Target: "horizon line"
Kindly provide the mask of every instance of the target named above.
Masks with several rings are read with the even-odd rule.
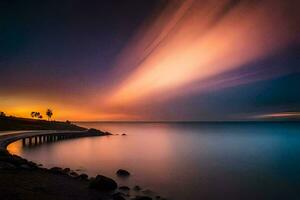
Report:
[[[300,119],[267,119],[265,120],[101,120],[83,121],[70,121],[73,123],[215,123],[234,122],[300,122]]]

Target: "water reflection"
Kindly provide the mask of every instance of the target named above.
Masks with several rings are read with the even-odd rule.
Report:
[[[29,159],[49,167],[55,166],[68,167],[75,169],[80,169],[91,175],[102,174],[115,178],[122,185],[133,186],[137,184],[155,191],[174,200],[206,199],[298,199],[300,195],[298,191],[300,184],[300,145],[299,124],[260,124],[167,124],[103,123],[79,124],[89,127],[93,127],[119,134],[126,133],[128,136],[110,136],[75,139],[31,147],[23,148],[19,141],[9,146],[10,151]],[[128,169],[132,174],[129,179],[119,179],[114,173],[120,168]]]
[[[7,148],[10,153],[13,154],[18,155],[22,155],[23,153],[23,145],[21,141],[19,141],[9,144]]]

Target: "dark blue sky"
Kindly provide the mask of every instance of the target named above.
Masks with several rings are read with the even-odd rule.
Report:
[[[153,10],[157,1],[140,1],[136,0],[124,1],[90,1],[88,2],[75,0],[65,1],[54,1],[1,1],[1,17],[0,26],[1,24],[0,37],[1,42],[0,51],[0,71],[4,78],[3,82],[15,82],[11,89],[17,89],[23,85],[23,87],[31,86],[31,79],[35,78],[37,82],[42,83],[45,79],[52,84],[68,81],[75,83],[78,81],[82,81],[89,85],[98,80],[99,77],[108,70],[115,57],[126,44],[135,31]],[[18,88],[13,88],[15,84]]]

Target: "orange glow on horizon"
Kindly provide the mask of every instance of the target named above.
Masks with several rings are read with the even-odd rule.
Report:
[[[31,112],[35,111],[41,113],[44,119],[48,119],[45,113],[47,108],[52,108],[53,112],[52,120],[61,120],[82,121],[105,120],[115,120],[113,119],[125,120],[129,118],[134,119],[138,118],[136,116],[122,113],[114,112],[107,113],[103,112],[96,112],[88,108],[83,106],[79,107],[76,105],[62,105],[58,103],[54,104],[53,102],[51,103],[46,100],[40,100],[38,101],[34,99],[25,99],[21,97],[15,97],[11,98],[7,98],[4,102],[4,100],[1,101],[1,110],[9,116],[14,116],[18,117],[31,118]]]

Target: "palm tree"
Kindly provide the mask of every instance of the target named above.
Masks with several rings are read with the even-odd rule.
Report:
[[[31,112],[31,117],[34,118],[42,119],[42,114],[41,116],[40,112]]]
[[[41,115],[40,112],[35,112],[35,117],[39,119]]]
[[[46,114],[48,117],[48,121],[49,121],[53,114],[53,111],[51,109],[47,109]]]
[[[36,112],[31,112],[31,117],[34,118],[35,118],[36,114]]]

